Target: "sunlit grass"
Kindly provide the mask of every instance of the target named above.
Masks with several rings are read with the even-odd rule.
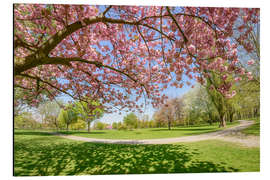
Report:
[[[240,171],[259,171],[260,169],[260,148],[252,148],[248,147],[240,146],[237,144],[232,143],[223,141],[215,140],[209,140],[205,141],[196,142],[188,143],[178,143],[176,144],[180,144],[188,146],[191,150],[194,150],[198,152],[193,158],[198,160],[202,160],[207,161],[223,164],[228,164],[232,165],[232,167],[237,169]]]
[[[62,131],[59,132],[66,134],[71,134],[77,136],[87,137],[91,138],[110,139],[137,139],[135,140],[144,139],[155,139],[162,138],[179,137],[184,136],[195,135],[217,131],[222,129],[223,128],[219,128],[217,122],[216,124],[210,125],[197,126],[187,127],[174,127],[170,130],[167,129],[169,128],[148,128],[144,129],[124,130],[93,130],[89,133],[86,131],[68,131],[70,132]],[[230,127],[239,124],[238,122],[228,123],[227,127]]]
[[[255,118],[249,119],[255,121],[255,123],[249,127],[241,131],[244,133],[250,135],[254,135],[259,136],[260,134],[260,118],[259,117]]]
[[[128,145],[110,144],[92,143],[69,140],[44,133],[40,133],[35,131],[15,131],[14,154],[14,176],[21,176],[76,175],[99,174],[132,174],[155,173],[182,173],[205,172],[226,172],[249,171],[259,171],[259,148],[244,148],[230,143],[226,143],[219,141],[208,141],[193,143],[172,144],[158,145]]]

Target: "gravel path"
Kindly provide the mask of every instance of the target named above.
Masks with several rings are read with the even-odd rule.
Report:
[[[252,147],[259,147],[260,145],[260,140],[259,136],[254,136],[246,135],[240,132],[241,130],[246,128],[254,123],[254,121],[239,120],[240,124],[236,126],[222,130],[210,133],[207,133],[199,135],[188,136],[172,138],[153,139],[137,140],[132,140],[110,139],[103,139],[91,138],[76,136],[68,135],[57,133],[51,133],[53,134],[64,138],[81,141],[100,143],[126,144],[166,144],[182,142],[193,142],[205,140],[211,140],[215,139],[220,140],[232,142],[239,143],[245,146]]]

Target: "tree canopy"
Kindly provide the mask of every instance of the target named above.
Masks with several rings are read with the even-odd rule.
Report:
[[[233,82],[225,82],[224,77],[231,75],[235,78],[247,76],[252,80],[252,75],[239,65],[239,60],[237,54],[239,44],[249,51],[256,48],[246,40],[245,33],[253,30],[254,26],[249,25],[259,22],[259,9],[253,8],[223,8],[201,7],[170,7],[148,6],[106,6],[72,5],[32,4],[14,4],[14,64],[15,86],[27,92],[24,98],[34,105],[38,103],[45,95],[51,99],[61,94],[65,94],[75,99],[84,101],[83,97],[98,100],[107,107],[109,111],[126,108],[130,109],[134,108],[141,109],[144,104],[151,103],[154,107],[168,99],[162,92],[169,86],[180,88],[185,84],[191,85],[190,81],[182,79],[184,75],[201,83],[214,72],[222,81],[215,89],[223,95],[230,98],[236,94],[230,89]],[[231,38],[235,31],[239,32],[237,37],[240,43],[235,43]],[[148,101],[137,101],[144,97]]]

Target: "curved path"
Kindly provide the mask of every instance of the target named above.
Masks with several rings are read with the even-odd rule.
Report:
[[[254,124],[254,121],[239,120],[240,124],[236,126],[222,130],[214,132],[197,135],[180,137],[172,138],[152,139],[136,140],[132,140],[110,139],[103,139],[91,138],[76,136],[68,135],[57,133],[52,133],[55,135],[65,138],[69,139],[89,142],[102,143],[124,144],[165,144],[183,142],[193,142],[205,140],[211,140],[215,139],[232,142],[239,143],[246,146],[251,147],[259,147],[260,143],[260,139],[259,136],[253,136],[245,135],[240,132],[241,130],[246,128],[251,125]]]

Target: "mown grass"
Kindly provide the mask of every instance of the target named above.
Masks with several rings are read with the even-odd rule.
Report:
[[[155,145],[126,145],[112,144],[92,143],[70,140],[35,131],[21,131],[16,130],[14,138],[14,176],[39,176],[72,175],[109,174],[130,174],[173,173],[187,173],[210,172],[227,172],[250,171],[259,171],[259,148],[245,148],[235,145],[218,141],[207,141],[196,143],[175,144]]]
[[[93,138],[108,139],[132,139],[136,140],[143,139],[155,139],[164,138],[177,137],[193,135],[212,132],[217,131],[222,129],[223,128],[219,128],[217,122],[216,124],[210,125],[199,126],[185,127],[174,127],[170,130],[167,129],[169,128],[148,128],[144,129],[124,130],[93,130],[89,133],[86,131],[59,131],[64,134],[68,134],[78,136]],[[236,121],[232,123],[228,123],[227,127],[231,127],[240,123]]]
[[[251,120],[255,121],[255,123],[249,127],[243,130],[242,129],[242,133],[249,135],[253,135],[260,136],[260,117],[255,117],[257,118],[248,119]]]
[[[260,169],[260,148],[252,148],[241,146],[237,144],[223,141],[215,140],[209,140],[205,141],[196,142],[188,143],[184,143],[184,145],[188,146],[191,150],[195,150],[199,153],[195,154],[193,158],[197,160],[201,160],[213,162],[220,164],[228,164],[232,167],[239,170],[240,171],[259,171]],[[183,144],[183,143],[176,143],[179,144]]]

